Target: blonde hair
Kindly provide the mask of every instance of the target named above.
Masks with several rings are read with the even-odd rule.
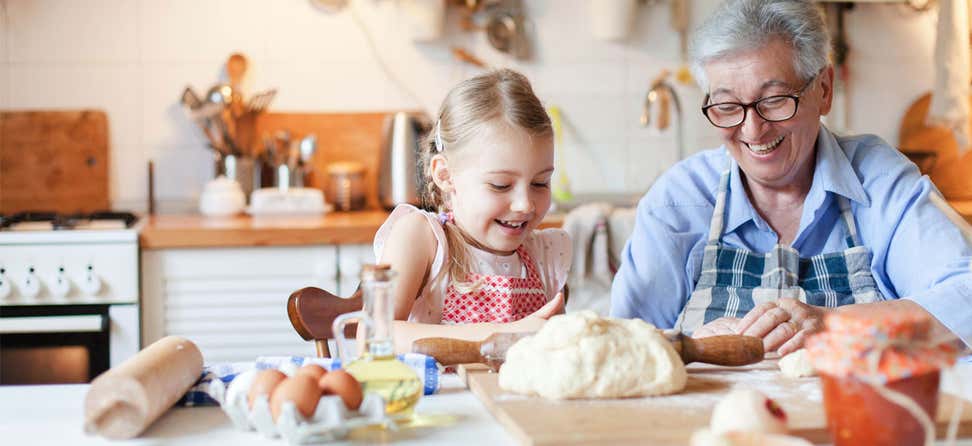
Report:
[[[427,210],[441,213],[451,211],[451,207],[432,179],[431,158],[438,153],[457,154],[486,125],[495,121],[522,129],[534,137],[552,137],[551,121],[541,102],[536,96],[528,79],[518,72],[508,69],[499,69],[465,80],[456,86],[448,93],[439,110],[438,119],[422,144],[419,164],[425,183],[422,196],[423,205]],[[450,265],[442,271],[447,271],[457,289],[464,293],[474,290],[479,284],[468,281],[468,276],[472,269],[466,242],[459,228],[451,221],[446,221],[443,226],[448,246],[447,259]],[[435,281],[445,277],[441,273]]]

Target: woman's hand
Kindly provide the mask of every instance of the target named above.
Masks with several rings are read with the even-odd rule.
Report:
[[[797,350],[802,347],[806,337],[820,330],[823,326],[823,317],[829,309],[806,304],[796,299],[784,298],[776,301],[763,303],[757,306],[743,317],[735,327],[735,332],[744,335],[762,338],[765,352],[776,351],[782,356]]]
[[[702,326],[692,334],[692,338],[701,338],[720,335],[724,335],[737,334],[736,327],[740,319],[736,318],[723,317],[712,321]]]
[[[553,316],[564,312],[564,302],[563,293],[557,293],[557,295],[538,310],[526,317],[517,321],[506,324],[502,331],[507,332],[537,332],[549,318]]]

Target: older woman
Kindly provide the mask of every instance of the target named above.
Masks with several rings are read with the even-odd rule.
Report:
[[[801,0],[727,0],[696,33],[693,43],[694,72],[707,97],[701,110],[725,141],[722,147],[697,154],[677,164],[661,177],[639,204],[635,229],[623,252],[623,262],[612,286],[612,316],[642,318],[660,327],[673,327],[697,337],[735,332],[764,338],[764,348],[785,354],[801,347],[806,335],[820,329],[823,315],[837,307],[879,311],[903,311],[930,313],[940,335],[950,330],[966,343],[972,342],[972,247],[936,204],[938,191],[903,155],[876,136],[834,136],[819,120],[831,110],[834,71],[828,60],[830,41],[820,12],[812,2]]]

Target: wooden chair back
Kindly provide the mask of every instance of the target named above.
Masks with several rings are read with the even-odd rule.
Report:
[[[336,317],[342,314],[359,310],[363,307],[362,294],[360,287],[350,298],[343,298],[322,289],[314,287],[305,287],[294,292],[289,296],[287,304],[287,313],[294,328],[303,339],[315,342],[317,357],[331,357],[327,341],[334,338],[332,330],[332,323]],[[356,334],[356,324],[352,323],[346,326],[344,336],[352,339]]]

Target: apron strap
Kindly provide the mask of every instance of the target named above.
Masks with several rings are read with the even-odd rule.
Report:
[[[516,251],[519,256],[522,263],[527,272],[527,279],[535,279],[539,280],[540,276],[535,264],[525,248],[521,244]]]
[[[857,227],[851,207],[850,201],[846,197],[837,195],[841,212],[841,216],[847,228],[849,235],[848,240],[846,240],[848,247],[853,247],[861,245]]]
[[[726,210],[727,195],[731,168],[722,173],[717,194],[714,208],[710,222],[708,240],[708,244],[717,244],[722,234]]]

